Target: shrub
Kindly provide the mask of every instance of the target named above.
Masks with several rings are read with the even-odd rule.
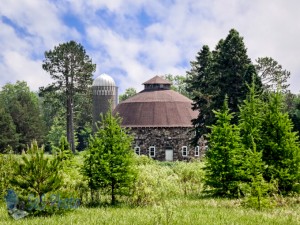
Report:
[[[163,201],[171,197],[178,196],[181,194],[179,179],[178,175],[174,173],[171,167],[160,166],[156,164],[141,165],[137,166],[139,173],[133,189],[133,195],[129,198],[129,202],[132,204],[141,206],[146,205],[158,204]]]
[[[42,197],[44,194],[58,190],[62,184],[62,178],[60,172],[62,165],[60,158],[58,155],[51,157],[45,155],[43,147],[39,148],[35,140],[28,149],[26,153],[23,154],[21,159],[14,168],[14,175],[10,182],[15,187],[25,196],[32,193],[38,196],[40,204],[42,201]]]
[[[194,195],[195,196],[200,194],[202,190],[203,186],[204,173],[203,169],[203,165],[199,162],[195,161],[196,162],[175,162],[172,168],[177,175],[179,179],[181,190],[183,191],[184,195],[185,196],[190,195]]]

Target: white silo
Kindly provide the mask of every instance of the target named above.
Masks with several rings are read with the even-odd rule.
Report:
[[[115,82],[112,77],[106,74],[102,74],[96,78],[93,82],[92,86],[93,100],[93,128],[95,132],[95,123],[100,120],[100,113],[105,114],[109,109],[109,105],[111,100],[112,106],[112,110],[115,108],[118,103],[118,88],[115,83]]]

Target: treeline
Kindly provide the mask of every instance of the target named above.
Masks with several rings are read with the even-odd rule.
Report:
[[[51,151],[59,146],[59,141],[62,136],[67,137],[70,147],[73,152],[82,150],[86,148],[88,139],[91,133],[92,117],[92,99],[91,94],[92,74],[95,70],[96,66],[86,53],[82,45],[72,41],[58,45],[53,50],[45,51],[45,58],[42,65],[43,69],[49,73],[54,82],[46,87],[41,87],[37,93],[32,92],[24,81],[19,81],[15,84],[6,84],[0,92],[0,128],[1,132],[0,139],[0,152],[11,151],[18,153],[27,148],[31,141],[36,140],[39,145],[44,144],[47,151]]]
[[[95,70],[96,66],[92,61],[81,44],[71,41],[56,46],[53,50],[46,51],[42,67],[53,78],[53,83],[41,88],[37,93],[31,92],[25,81],[19,81],[15,84],[6,84],[0,91],[0,126],[1,130],[0,141],[0,152],[10,151],[21,152],[33,140],[37,140],[39,145],[44,144],[46,151],[50,152],[59,146],[59,141],[62,136],[66,137],[73,152],[85,149],[92,130],[92,99],[90,87],[92,83],[92,74]],[[210,133],[210,128],[216,121],[213,111],[221,108],[225,96],[227,95],[230,110],[235,113],[233,117],[233,123],[237,124],[239,107],[243,102],[248,92],[247,84],[251,83],[253,78],[255,79],[257,92],[265,96],[271,92],[279,91],[283,94],[284,102],[284,109],[289,115],[294,125],[294,131],[300,131],[300,96],[289,92],[287,80],[290,76],[290,72],[286,70],[275,60],[269,57],[258,58],[253,64],[247,54],[247,49],[241,36],[236,30],[232,29],[226,38],[219,41],[213,51],[205,44],[197,54],[195,61],[191,61],[191,68],[185,76],[168,74],[164,77],[173,82],[172,89],[185,95],[193,100],[192,108],[199,112],[198,117],[192,121],[196,135],[192,142],[196,145],[201,135]],[[134,88],[129,88],[120,97],[120,101],[124,100],[137,93]]]

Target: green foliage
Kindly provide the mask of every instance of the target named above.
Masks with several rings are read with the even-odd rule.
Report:
[[[43,147],[39,148],[35,140],[27,150],[27,153],[23,153],[21,160],[14,168],[14,176],[11,180],[11,184],[19,190],[21,194],[25,196],[29,194],[35,194],[39,199],[39,203],[43,202],[42,201],[42,196],[48,192],[52,192],[60,188],[62,184],[62,179],[60,173],[60,169],[62,168],[62,164],[60,159],[58,155],[51,158],[45,155]]]
[[[225,40],[220,40],[218,44],[214,53],[215,60],[214,69],[217,79],[215,80],[215,84],[220,90],[215,99],[216,106],[221,104],[223,101],[226,94],[228,97],[228,104],[230,109],[234,112],[238,112],[238,106],[245,98],[248,91],[246,84],[250,83],[253,75],[251,69],[253,66],[250,59],[247,54],[247,50],[244,44],[243,39],[235,29],[231,29],[228,35]]]
[[[206,172],[205,177],[205,181],[206,185],[213,188],[212,192],[217,195],[226,196],[238,196],[239,192],[239,185],[241,177],[241,173],[240,168],[242,157],[241,152],[243,152],[243,147],[241,141],[239,128],[235,125],[232,125],[231,122],[233,115],[229,111],[226,98],[224,102],[222,110],[218,111],[214,111],[216,116],[217,120],[216,124],[211,127],[212,131],[208,136],[209,148],[206,154],[205,168]]]
[[[287,84],[287,82],[290,77],[290,72],[286,70],[285,71],[279,63],[275,60],[270,57],[257,58],[255,67],[258,74],[261,78],[263,85],[264,89],[267,91],[278,91],[287,92],[288,90],[289,84]]]
[[[3,107],[3,106],[4,105],[0,105],[0,128],[1,132],[0,139],[0,153],[3,153],[7,147],[12,146],[17,146],[18,140],[18,135],[16,131],[16,127],[13,121],[11,116]]]
[[[174,171],[177,175],[179,179],[180,185],[181,190],[183,190],[184,196],[199,196],[203,188],[204,173],[201,162],[194,161],[196,162],[176,162],[173,168]]]
[[[189,98],[191,98],[192,97],[191,92],[190,94],[187,90],[187,87],[188,85],[186,76],[178,75],[167,74],[163,76],[163,78],[171,82],[172,82],[171,89]]]
[[[193,102],[192,107],[193,110],[199,110],[198,118],[192,120],[196,134],[193,140],[193,144],[197,145],[199,138],[204,134],[208,134],[209,130],[208,126],[214,123],[212,108],[213,110],[213,97],[218,89],[218,88],[212,85],[212,83],[215,78],[212,70],[213,58],[212,54],[208,46],[204,45],[201,50],[197,53],[196,60],[191,62],[191,70],[187,72],[187,91],[191,94]]]
[[[6,192],[11,186],[9,181],[13,178],[13,172],[12,168],[14,168],[16,163],[16,157],[10,152],[11,153],[4,154],[0,153],[0,202],[2,201],[4,196]]]
[[[299,136],[300,130],[300,97],[299,93],[298,95],[290,93],[285,93],[285,102],[287,110],[288,113],[294,125],[293,130],[293,131],[297,131]]]
[[[136,172],[133,166],[134,160],[134,154],[131,146],[132,136],[128,135],[125,129],[121,128],[121,120],[119,116],[114,117],[110,109],[103,117],[101,114],[101,121],[98,130],[93,137],[91,137],[87,154],[85,158],[83,169],[83,173],[88,179],[88,185],[93,190],[101,189],[104,190],[108,190],[111,196],[111,203],[116,204],[116,195],[124,195],[129,194],[136,177]]]
[[[44,138],[44,125],[41,114],[39,106],[39,101],[37,96],[35,93],[31,92],[26,82],[17,81],[16,84],[7,84],[2,87],[2,91],[0,93],[0,102],[5,112],[9,114],[10,116],[4,114],[1,116],[7,119],[6,129],[10,129],[10,136],[11,140],[5,140],[8,141],[12,144],[13,149],[19,152],[24,149],[34,139],[41,143]],[[15,128],[17,134],[14,134],[14,126]],[[13,126],[11,123],[11,118],[13,122]]]
[[[124,94],[119,95],[119,102],[121,102],[133,96],[137,93],[135,88],[128,88],[126,89]]]
[[[91,118],[91,114],[84,112],[91,112],[91,94],[89,87],[92,83],[92,73],[96,70],[96,65],[92,63],[92,61],[86,53],[82,45],[77,43],[74,41],[70,41],[54,47],[54,49],[45,52],[45,59],[43,63],[43,69],[49,73],[51,77],[55,82],[47,87],[40,88],[41,95],[48,93],[56,93],[51,95],[53,97],[58,97],[64,100],[64,106],[66,110],[66,122],[67,138],[72,151],[75,152],[75,139],[74,135],[75,131],[74,120],[74,113],[76,118]],[[82,110],[77,112],[78,103]]]
[[[227,95],[229,107],[233,113],[237,113],[239,110],[238,106],[240,105],[245,98],[248,91],[247,84],[251,84],[253,75],[257,84],[257,88],[261,88],[261,83],[260,79],[256,74],[255,68],[247,54],[247,50],[244,44],[243,39],[236,30],[231,29],[225,40],[221,39],[217,45],[214,51],[210,51],[209,47],[204,45],[196,57],[196,61],[191,62],[192,68],[191,70],[187,72],[188,82],[188,86],[187,90],[192,93],[193,109],[199,111],[199,117],[193,121],[194,128],[196,132],[196,136],[193,140],[193,144],[196,145],[201,136],[210,132],[209,128],[216,120],[212,111],[219,109],[222,105],[225,95]],[[234,114],[232,123],[237,124],[237,114]]]
[[[255,84],[253,81],[251,87],[249,85],[249,93],[240,108],[239,121],[239,125],[241,132],[241,136],[244,147],[245,148],[244,159],[241,167],[243,172],[243,176],[242,180],[246,183],[244,185],[249,186],[249,191],[245,190],[245,188],[241,188],[244,195],[247,196],[249,205],[255,206],[256,208],[261,209],[262,207],[262,200],[267,194],[270,190],[270,185],[264,180],[263,175],[266,166],[262,159],[262,153],[263,149],[261,148],[263,139],[261,139],[262,135],[263,111],[265,105],[260,99],[255,89]],[[256,198],[256,202],[254,201]]]
[[[278,184],[278,191],[284,193],[292,191],[294,185],[299,184],[300,168],[300,153],[298,137],[297,133],[292,131],[293,127],[291,120],[289,118],[288,114],[283,112],[283,101],[282,94],[278,92],[269,94],[269,102],[264,115],[264,120],[262,126],[262,137],[263,141],[262,145],[263,153],[263,161],[266,163],[267,167],[264,174],[265,179],[269,182],[273,179],[277,180]]]
[[[134,205],[142,206],[149,205],[158,204],[167,199],[176,196],[180,196],[181,190],[179,184],[179,178],[177,174],[175,174],[171,167],[165,166],[161,166],[155,163],[155,164],[150,163],[145,165],[142,164],[136,167],[139,171],[138,176],[135,183],[133,188],[133,192],[129,199],[130,203]]]
[[[54,119],[49,131],[47,135],[47,142],[53,147],[57,147],[59,146],[59,142],[61,137],[66,135],[65,121],[61,118],[63,118],[63,113],[59,113]]]

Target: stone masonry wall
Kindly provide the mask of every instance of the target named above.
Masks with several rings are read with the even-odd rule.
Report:
[[[190,128],[164,128],[158,127],[154,128],[147,127],[143,127],[139,128],[131,128],[131,132],[134,136],[134,147],[140,147],[140,155],[149,155],[149,146],[155,146],[155,155],[154,159],[161,161],[165,161],[166,156],[165,155],[165,149],[173,149],[173,161],[179,160],[180,161],[184,160],[187,161],[191,160],[193,158],[201,158],[205,151],[205,147],[200,145],[199,156],[195,156],[195,148],[190,145],[191,138],[193,134],[190,132]],[[182,155],[182,147],[187,145],[188,151],[187,157]]]

